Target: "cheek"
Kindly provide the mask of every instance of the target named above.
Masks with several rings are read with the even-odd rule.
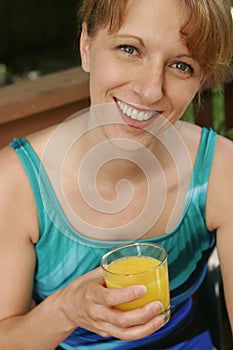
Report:
[[[170,89],[166,92],[166,96],[170,104],[170,107],[172,111],[172,122],[174,122],[180,119],[192,101],[195,96],[198,89],[194,88],[190,89],[190,85],[184,84],[178,84],[178,83],[173,86],[173,88],[170,84]]]
[[[103,57],[104,56],[98,57],[97,55],[90,63],[90,93],[97,95],[107,94],[109,91],[122,86],[127,82],[125,71],[120,70],[117,64],[109,60],[107,56]]]
[[[173,102],[177,107],[182,109],[187,107],[191,102],[195,96],[199,89],[200,84],[197,82],[188,82],[183,81],[185,82],[177,82],[172,88],[171,84],[169,90],[168,88],[169,93],[168,94]]]

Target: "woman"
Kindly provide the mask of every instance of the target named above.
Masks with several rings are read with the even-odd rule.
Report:
[[[81,10],[82,30],[80,41],[80,49],[83,69],[90,74],[90,88],[91,108],[61,124],[14,142],[1,151],[0,189],[1,193],[0,254],[1,277],[0,310],[0,349],[48,350],[57,348],[64,349],[213,349],[209,334],[199,319],[192,304],[192,297],[199,287],[205,275],[208,257],[216,244],[218,249],[230,322],[233,328],[233,266],[232,259],[233,237],[233,207],[232,200],[233,144],[209,130],[179,121],[186,108],[203,87],[219,83],[223,80],[231,57],[232,43],[232,26],[229,1],[223,0],[182,1],[178,0],[98,0],[84,0]],[[161,315],[161,303],[155,302],[134,311],[119,311],[113,307],[118,304],[137,299],[146,293],[145,286],[135,286],[114,290],[105,287],[99,263],[102,255],[111,248],[133,240],[140,240],[159,243],[168,251],[171,298],[171,320],[165,325]]]

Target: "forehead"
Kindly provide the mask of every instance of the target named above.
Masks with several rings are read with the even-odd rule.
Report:
[[[187,19],[187,10],[184,6],[181,0],[132,0],[128,1],[122,24],[116,34],[121,34],[128,33],[147,38],[154,42],[161,37],[168,42],[170,41],[181,42],[183,43],[180,30]]]
[[[182,26],[186,21],[188,17],[187,8],[181,0],[128,0],[126,3],[126,8],[125,12],[123,16],[123,21],[120,30],[123,26],[124,29],[130,26],[134,27],[135,31],[140,31],[145,25],[149,31],[150,28],[152,34],[156,34],[155,30],[158,30],[158,26],[160,26],[161,30],[166,29],[175,30],[178,32]]]
[[[177,25],[180,27],[184,23],[187,18],[187,8],[181,0],[129,0],[126,4],[126,9],[123,22],[124,23],[130,20],[143,18],[143,21],[147,22],[148,20],[157,21],[162,17],[164,21],[164,25],[169,25],[170,22]]]

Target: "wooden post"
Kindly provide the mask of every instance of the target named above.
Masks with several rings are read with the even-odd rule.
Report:
[[[225,104],[224,102],[225,108],[225,122],[226,130],[232,129],[233,127],[233,84],[232,82],[230,83],[225,84],[224,89],[224,98]]]
[[[211,127],[213,126],[212,109],[212,90],[210,89],[203,92],[200,106],[199,106],[197,101],[194,101],[194,119],[196,124],[201,126],[204,127]]]

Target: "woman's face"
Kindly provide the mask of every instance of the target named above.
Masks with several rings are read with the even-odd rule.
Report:
[[[127,14],[123,24],[117,33],[109,34],[106,28],[100,29],[93,38],[89,38],[84,24],[81,39],[81,53],[83,70],[90,73],[90,94],[92,106],[109,103],[113,103],[116,107],[123,123],[124,129],[119,125],[112,126],[111,131],[112,137],[116,137],[124,133],[131,137],[140,137],[143,133],[143,129],[153,126],[158,116],[163,117],[172,124],[180,118],[200,87],[203,81],[203,75],[200,65],[192,57],[187,48],[185,43],[180,34],[180,28],[185,19],[185,10],[180,0],[165,0],[161,1],[149,0],[133,0],[132,7]]]

